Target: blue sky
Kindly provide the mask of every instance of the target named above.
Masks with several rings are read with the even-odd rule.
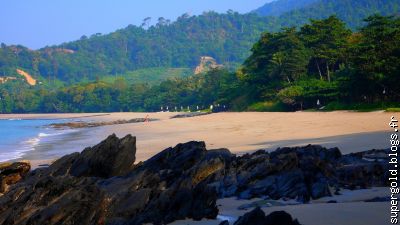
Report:
[[[90,35],[96,33],[108,33],[124,27],[130,24],[139,25],[144,18],[149,16],[153,18],[163,17],[173,20],[184,13],[188,12],[193,15],[201,14],[202,12],[211,10],[219,12],[225,12],[229,9],[243,13],[249,12],[272,0],[148,0],[144,1],[134,0],[2,0],[0,4],[0,42],[8,44],[21,44],[33,49],[37,49],[49,45],[57,44],[78,39],[83,35]]]

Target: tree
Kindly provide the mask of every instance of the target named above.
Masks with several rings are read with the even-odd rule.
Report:
[[[167,22],[165,18],[164,17],[160,17],[159,16],[157,25],[158,27],[167,25]]]
[[[151,17],[148,17],[144,18],[142,23],[141,26],[142,28],[145,27],[149,28],[151,21],[152,18]]]
[[[376,15],[366,18],[367,25],[361,29],[359,39],[354,45],[351,50],[352,54],[351,65],[355,70],[351,78],[352,88],[356,95],[361,96],[369,96],[371,99],[378,98],[382,100],[383,96],[383,92],[393,100],[399,99],[398,89],[400,81],[399,70],[400,72],[400,19],[397,17],[386,17]]]
[[[323,78],[322,66],[325,66],[325,74],[328,81],[331,82],[331,77],[330,72],[338,69],[340,63],[343,62],[343,58],[348,45],[348,39],[351,34],[350,30],[346,28],[345,23],[335,16],[330,16],[329,18],[322,20],[311,20],[311,24],[304,25],[301,29],[300,35],[306,46],[312,50],[312,58],[311,63],[315,65],[321,79]]]
[[[242,69],[238,72],[245,81],[248,82],[255,87],[255,90],[259,90],[258,96],[262,93],[270,92],[283,86],[282,82],[286,82],[290,83],[300,78],[306,74],[306,67],[308,63],[309,53],[300,39],[295,28],[288,28],[276,33],[264,33],[260,40],[252,47],[252,54],[245,62]]]
[[[300,86],[290,86],[279,91],[279,92],[277,95],[280,100],[284,103],[295,106],[297,103],[298,105],[299,103],[301,111],[303,109],[303,105],[304,89]]]

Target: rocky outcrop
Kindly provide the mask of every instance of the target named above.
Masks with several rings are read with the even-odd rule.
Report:
[[[208,115],[212,113],[210,112],[193,112],[189,113],[179,114],[171,117],[171,119],[183,118],[187,118],[201,116]]]
[[[0,194],[2,194],[8,191],[10,185],[16,184],[19,181],[28,173],[31,167],[29,163],[27,162],[17,162],[15,163],[1,163],[0,166]]]
[[[76,177],[86,176],[106,178],[124,175],[130,171],[131,171],[134,166],[136,151],[136,138],[129,135],[121,139],[120,139],[113,134],[96,146],[87,148],[78,156],[74,160],[69,171],[70,174]]]
[[[135,164],[136,139],[129,135],[121,139],[112,135],[101,143],[82,152],[68,155],[58,160],[49,167],[35,170],[26,175],[19,183],[13,185],[0,199],[0,224],[110,224],[166,224],[177,220],[189,218],[196,220],[205,218],[214,219],[218,213],[216,202],[217,198],[234,196],[249,199],[255,197],[278,199],[292,198],[305,203],[311,199],[332,195],[338,188],[351,186],[355,188],[386,185],[386,164],[383,158],[385,150],[377,150],[343,156],[337,148],[327,149],[320,146],[309,145],[304,147],[282,148],[273,152],[259,151],[241,156],[235,156],[226,149],[207,150],[204,142],[190,142],[166,149],[144,162]],[[266,221],[290,221],[294,223],[289,216],[281,212],[275,213],[265,217],[259,210],[240,219],[236,224],[247,224],[239,221],[253,221],[252,217]]]
[[[223,65],[221,65],[217,64],[216,60],[212,57],[208,56],[202,56],[200,59],[200,64],[195,68],[194,73],[195,75],[203,73],[213,69],[218,69],[223,68]]]
[[[301,202],[307,202],[311,199],[316,199],[334,194],[340,188],[346,187],[363,188],[375,186],[387,186],[387,172],[388,165],[384,161],[376,161],[366,160],[363,155],[371,154],[367,152],[358,153],[357,156],[351,155],[342,156],[338,148],[327,149],[320,146],[310,145],[304,147],[284,148],[278,149],[271,153],[264,151],[260,151],[234,158],[225,170],[224,174],[215,180],[210,180],[209,183],[216,187],[220,197],[230,197],[235,196],[245,199],[249,199],[257,197],[277,199],[284,198],[296,199]],[[383,150],[376,150],[381,157]]]
[[[117,125],[123,124],[138,123],[142,123],[147,122],[156,121],[159,119],[145,118],[134,118],[136,119],[124,120],[109,121],[95,122],[72,122],[60,123],[56,123],[50,124],[50,127],[58,129],[69,128],[77,129],[81,128],[96,127],[102,126]]]
[[[294,198],[305,203],[312,198],[317,198],[331,195],[329,185],[335,185],[334,177],[335,173],[335,167],[338,163],[337,161],[341,156],[339,149],[326,149],[319,146],[305,146],[307,147],[289,148],[283,148],[271,153],[264,151],[259,151],[252,154],[248,154],[236,158],[226,169],[227,172],[220,181],[215,181],[218,192],[221,197],[226,197],[237,196],[244,199],[250,199],[256,197],[269,197],[275,199],[284,198]]]
[[[206,151],[204,142],[191,142],[167,149],[145,162],[132,167],[135,153],[135,138],[129,136],[119,139],[113,134],[98,145],[84,150],[82,153],[76,153],[63,157],[47,168],[43,168],[32,171],[25,179],[12,187],[4,196],[0,197],[0,224],[127,224],[143,224],[147,223],[164,224],[180,219],[191,218],[195,219],[210,218],[216,218],[218,211],[216,205],[217,193],[213,188],[202,182],[205,175],[218,171],[218,166],[210,170],[203,163],[208,159],[214,158],[216,164],[220,161],[216,159],[227,151]]]

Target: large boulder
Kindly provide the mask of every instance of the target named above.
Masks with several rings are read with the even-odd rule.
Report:
[[[256,225],[264,225],[265,221],[265,213],[258,207],[253,210],[247,213],[240,217],[239,218],[234,224],[235,225],[251,225],[249,224]]]
[[[106,198],[110,201],[109,207],[110,211],[109,213],[112,223],[120,223],[122,218],[130,218],[124,222],[136,225],[148,223],[159,224],[166,224],[180,219],[191,218],[197,220],[204,218],[215,219],[219,211],[216,206],[217,194],[214,188],[208,186],[207,183],[202,181],[213,174],[204,172],[199,172],[200,170],[211,171],[216,171],[214,163],[210,163],[208,168],[203,164],[208,155],[204,142],[189,142],[184,144],[179,144],[175,147],[166,149],[138,166],[130,173],[126,176],[122,178],[113,178],[103,181],[99,184],[106,194]],[[209,158],[210,162],[218,156]],[[119,222],[115,222],[117,217]]]
[[[136,138],[129,135],[121,139],[120,139],[113,134],[99,144],[93,147],[86,148],[73,163],[70,170],[71,175],[79,177],[82,176],[90,176],[106,178],[116,176],[124,175],[130,171],[134,166],[136,151]]]

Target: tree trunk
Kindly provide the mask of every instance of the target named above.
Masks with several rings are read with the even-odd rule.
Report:
[[[323,80],[322,74],[319,66],[318,62],[316,61],[317,68],[320,76],[320,79]]]
[[[326,62],[327,76],[328,82],[332,82],[331,81],[330,75],[329,66],[328,62]]]
[[[287,80],[290,85],[291,83],[289,76],[287,76]]]

